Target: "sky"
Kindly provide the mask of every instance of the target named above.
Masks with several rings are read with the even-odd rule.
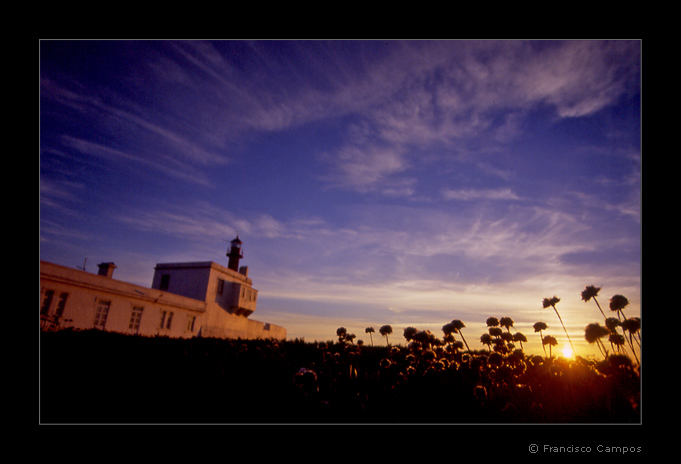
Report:
[[[602,287],[598,299],[606,312],[610,297],[618,293],[629,298],[626,316],[641,316],[641,41],[465,41],[461,40],[279,41],[74,41],[44,40],[39,43],[40,86],[40,259],[96,273],[98,262],[116,262],[115,278],[149,288],[156,262],[212,261],[226,266],[228,242],[238,235],[243,242],[244,260],[259,296],[253,319],[285,326],[289,339],[332,340],[341,326],[369,344],[365,328],[374,326],[373,343],[384,343],[377,329],[392,325],[391,343],[405,342],[401,331],[408,326],[442,335],[441,327],[455,318],[464,321],[467,344],[478,350],[487,317],[511,317],[535,353],[542,349],[531,325],[542,320],[563,347],[567,340],[554,310],[541,307],[543,298],[560,297],[558,308],[576,349],[583,355],[597,350],[583,340],[585,324],[604,321],[594,302],[580,299],[586,285]]]

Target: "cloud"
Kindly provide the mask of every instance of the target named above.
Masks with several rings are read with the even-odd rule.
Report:
[[[443,198],[447,200],[461,200],[465,201],[480,200],[516,200],[521,199],[509,188],[505,188],[501,189],[460,189],[456,190],[448,189],[443,189],[442,194]]]
[[[396,193],[409,187],[410,181],[403,180],[395,182],[392,176],[408,169],[408,162],[400,151],[391,147],[369,146],[365,147],[351,146],[346,146],[332,154],[323,155],[332,168],[332,173],[324,178],[333,186],[352,189],[363,192],[374,190],[379,187],[383,187],[390,193]]]
[[[366,65],[367,78],[362,84],[362,95],[372,94],[372,98],[345,109],[354,119],[352,144],[326,151],[333,154],[331,166],[336,175],[329,177],[333,184],[362,192],[382,192],[383,184],[393,181],[397,174],[409,177],[427,162],[432,164],[434,156],[452,159],[452,153],[487,154],[488,160],[480,160],[478,164],[486,172],[508,180],[514,172],[494,168],[488,157],[523,133],[525,116],[544,105],[554,109],[556,118],[578,117],[592,114],[615,102],[627,90],[633,76],[625,71],[636,58],[638,45],[635,41],[611,42],[585,41],[545,42],[521,41],[444,41],[440,42],[408,42],[396,44],[374,65]],[[496,191],[481,193],[511,198],[513,193]],[[477,192],[447,192],[453,199]],[[415,193],[417,185],[414,181],[409,193]]]

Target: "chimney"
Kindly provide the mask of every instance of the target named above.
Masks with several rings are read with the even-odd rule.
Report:
[[[98,275],[104,276],[110,278],[112,278],[113,273],[115,268],[117,267],[113,262],[109,262],[107,263],[102,263],[98,265],[99,269],[99,271]]]

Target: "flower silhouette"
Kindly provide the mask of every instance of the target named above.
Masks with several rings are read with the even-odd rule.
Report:
[[[527,342],[525,335],[520,332],[515,332],[517,333],[513,334],[513,341],[521,343],[520,344],[521,350],[523,349],[523,342]]]
[[[465,327],[465,325],[461,320],[455,319],[451,321],[451,323],[455,328],[454,334],[455,333],[459,333],[461,336],[463,341],[466,346],[467,350],[471,351],[470,350],[463,334],[460,330]]]
[[[588,286],[583,290],[581,295],[584,302],[588,302],[592,297],[605,320],[606,317],[596,297],[601,288],[593,286]]]
[[[391,326],[389,325],[382,325],[379,330],[380,334],[386,338],[386,342],[389,346],[389,340],[387,336],[391,334],[393,330]]]
[[[495,327],[499,325],[499,322],[498,318],[494,317],[489,317],[488,319],[487,317],[486,323],[488,327]]]
[[[489,334],[486,333],[481,335],[480,340],[482,344],[487,345],[489,350],[491,351],[492,336]]]
[[[629,337],[632,342],[632,349],[633,347],[633,341],[636,341],[640,348],[640,341],[633,336],[638,334],[640,330],[641,324],[640,318],[635,317],[633,318],[625,319],[621,324],[623,330],[629,333]]]
[[[549,344],[549,356],[551,359],[552,355],[552,346],[556,346],[557,345],[557,341],[555,337],[550,335],[546,335],[548,336],[543,337],[542,344],[545,345]]]
[[[370,338],[372,346],[373,346],[373,338],[371,334],[375,332],[374,328],[372,327],[368,327],[365,329],[365,333],[368,333],[370,336]]]
[[[407,341],[408,342],[414,339],[414,337],[417,333],[418,331],[416,328],[412,327],[408,327],[404,329],[403,334],[404,337]]]
[[[552,307],[556,313],[565,332],[573,352],[574,354],[575,350],[563,321],[555,305],[561,300],[555,296],[551,298],[543,298],[543,307],[545,308]]]
[[[587,325],[585,329],[585,338],[587,342],[591,344],[596,343],[599,349],[603,355],[607,358],[607,351],[603,345],[600,339],[605,336],[610,334],[610,330],[596,323],[592,323]]]
[[[622,295],[617,294],[613,296],[610,301],[610,310],[618,312],[618,319],[620,316],[624,317],[623,309],[629,304],[628,299]]]
[[[506,328],[509,333],[510,331],[510,327],[513,327],[514,323],[513,319],[509,317],[502,317],[499,321],[499,325]]]
[[[542,342],[542,347],[544,350],[546,356],[546,352],[545,350],[543,340],[544,342],[543,331],[544,329],[545,331],[548,327],[546,323],[542,322],[536,322],[533,326],[535,333],[539,331]]]

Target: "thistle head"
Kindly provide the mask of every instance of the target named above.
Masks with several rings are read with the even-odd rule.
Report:
[[[499,322],[498,318],[494,317],[489,317],[486,321],[487,326],[490,327],[495,327],[499,325]]]
[[[593,286],[588,286],[582,291],[581,295],[584,302],[587,302],[592,298],[597,296],[599,291],[600,291],[600,287],[596,287],[592,285]]]
[[[535,332],[539,332],[547,329],[547,324],[543,322],[536,322],[533,326]]]
[[[542,304],[543,304],[543,308],[547,308],[551,306],[554,306],[561,300],[555,296],[551,297],[553,298],[544,298]]]
[[[461,320],[455,319],[451,321],[451,323],[455,328],[456,329],[455,332],[456,332],[462,328],[465,328],[465,325]]]
[[[403,334],[404,338],[408,341],[412,340],[418,331],[416,328],[412,327],[408,327],[404,329]]]
[[[633,318],[629,318],[622,321],[621,325],[623,329],[623,330],[628,331],[631,333],[635,333],[639,331],[641,326],[641,323],[640,318],[635,317]]]
[[[510,317],[503,317],[499,320],[499,324],[503,327],[510,329],[510,327],[513,327],[514,323],[513,319]]]
[[[628,299],[622,295],[615,295],[611,298],[610,303],[610,309],[613,311],[620,311],[626,307],[629,303]]]
[[[392,327],[389,325],[385,325],[381,327],[380,327],[379,331],[381,335],[386,336],[384,335],[388,335],[392,333]]]
[[[550,335],[548,335],[544,337],[542,342],[544,346],[548,344],[552,346],[557,346],[557,341],[555,337]]]
[[[614,317],[610,317],[605,320],[605,324],[607,328],[611,333],[615,333],[617,331],[617,327],[621,325],[620,321],[616,318]]]
[[[491,336],[498,337],[503,333],[502,329],[498,327],[490,327],[489,329],[489,333]]]
[[[585,331],[585,338],[590,344],[594,343],[599,339],[609,334],[610,333],[607,328],[603,327],[596,323],[591,323],[586,326]]]
[[[456,332],[456,329],[453,323],[448,323],[442,326],[442,331],[444,332],[445,336],[448,336]]]

